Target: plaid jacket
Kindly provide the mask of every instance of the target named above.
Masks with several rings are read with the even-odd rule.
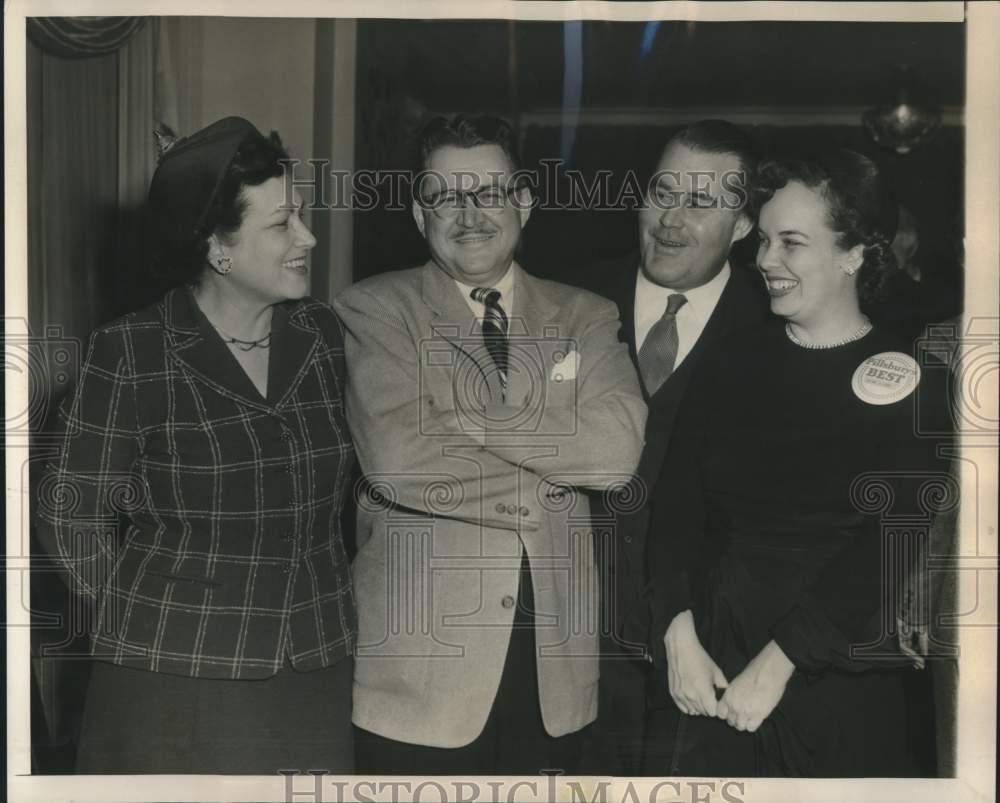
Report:
[[[341,324],[329,307],[311,299],[280,305],[274,311],[267,399],[262,398],[184,287],[169,292],[158,304],[96,330],[75,391],[60,410],[63,450],[39,483],[37,526],[43,545],[66,568],[73,591],[93,602],[92,653],[102,659],[156,671],[202,677],[249,679],[273,676],[287,655],[298,671],[326,667],[354,651],[357,613],[339,519],[355,457],[343,410],[344,355]]]

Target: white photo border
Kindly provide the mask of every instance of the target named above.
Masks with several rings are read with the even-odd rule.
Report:
[[[27,319],[27,203],[25,105],[25,17],[30,16],[156,15],[373,18],[430,18],[566,20],[573,19],[736,21],[767,20],[889,22],[964,22],[968,25],[965,184],[966,266],[965,309],[966,333],[997,337],[1000,198],[996,190],[1000,185],[1000,103],[998,99],[1000,3],[649,2],[637,3],[426,0],[295,0],[291,3],[265,4],[259,0],[204,0],[198,3],[124,0],[10,0],[4,7],[5,261],[6,320]],[[871,779],[841,780],[734,779],[727,799],[720,779],[709,780],[685,800],[800,801],[977,801],[994,799],[996,774],[997,540],[997,443],[963,439],[963,488],[977,481],[981,510],[962,504],[960,522],[961,544],[978,543],[968,570],[961,573],[960,611],[987,610],[981,624],[959,628],[961,653],[958,716],[957,779],[905,780]],[[30,776],[30,646],[27,609],[30,589],[26,553],[29,499],[20,477],[25,448],[6,448],[7,504],[6,595],[7,609],[7,799],[21,803],[58,801],[276,801],[349,800],[338,789],[373,795],[373,789],[350,784],[373,779],[326,777],[320,799],[311,793],[312,780],[299,776],[290,799],[284,778],[264,776]],[[607,800],[649,800],[658,779],[618,779],[608,792]],[[5,353],[5,409],[27,409],[28,377],[11,372]],[[998,366],[987,367],[977,391],[983,408],[996,410]],[[516,800],[549,800],[551,788],[534,777],[540,796],[530,796],[530,787],[520,786]],[[675,800],[662,785],[655,800]],[[572,799],[560,780],[558,799]],[[399,801],[411,799],[399,785],[395,786]],[[592,795],[596,787],[585,782],[582,788]],[[632,783],[636,798],[629,797],[626,783]],[[514,779],[506,779],[505,796]],[[421,779],[409,779],[414,790]]]

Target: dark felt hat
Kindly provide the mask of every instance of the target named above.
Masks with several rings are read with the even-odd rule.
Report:
[[[151,182],[148,199],[149,209],[163,244],[175,248],[181,248],[192,243],[202,226],[223,179],[241,144],[251,135],[262,136],[252,123],[242,118],[233,116],[224,118],[187,137],[177,140],[161,157]]]

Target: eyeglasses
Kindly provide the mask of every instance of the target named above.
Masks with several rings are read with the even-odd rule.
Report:
[[[496,214],[504,209],[520,188],[516,186],[507,186],[491,185],[475,190],[447,190],[428,197],[419,197],[418,202],[423,209],[432,211],[438,218],[447,220],[456,218],[465,208],[470,201],[475,208],[488,214]]]

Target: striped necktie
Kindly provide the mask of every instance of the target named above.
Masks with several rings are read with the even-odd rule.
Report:
[[[670,376],[675,366],[679,343],[676,320],[677,311],[688,301],[683,294],[671,294],[668,298],[666,308],[662,316],[650,330],[638,354],[638,366],[648,395],[652,396]]]
[[[500,304],[501,292],[493,288],[476,287],[470,293],[471,299],[485,305],[485,315],[482,322],[482,330],[485,345],[494,363],[499,370],[501,382],[506,388],[508,365],[508,342],[507,338],[508,324],[508,317]]]

